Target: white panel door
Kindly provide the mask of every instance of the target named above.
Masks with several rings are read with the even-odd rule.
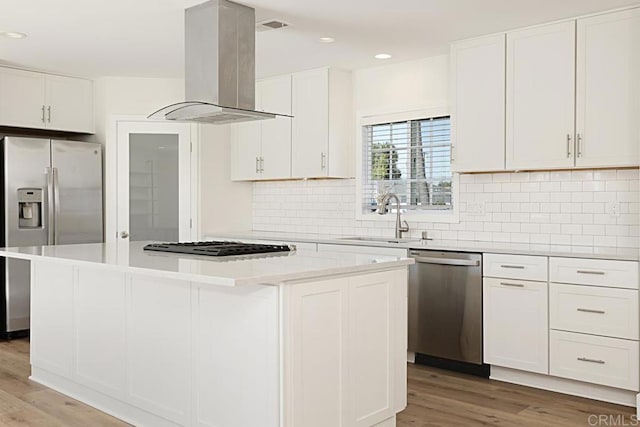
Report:
[[[125,286],[126,282],[125,273],[81,267],[78,271],[78,279],[75,283],[74,301],[75,313],[75,373],[78,381],[113,397],[124,398],[125,382]]]
[[[231,180],[237,181],[250,180],[256,180],[260,178],[261,174],[261,125],[259,121],[234,124],[230,125],[231,163]]]
[[[350,413],[347,425],[364,427],[373,425],[391,417],[395,413],[392,377],[394,373],[396,356],[394,352],[395,344],[395,295],[400,285],[393,275],[403,273],[395,271],[350,278],[349,293],[349,322],[348,363],[349,369],[348,394]]]
[[[291,344],[291,357],[290,361],[291,377],[290,401],[292,404],[291,419],[287,420],[286,425],[310,427],[344,426],[343,421],[346,417],[345,398],[346,359],[347,351],[347,299],[348,279],[335,279],[291,286],[290,301],[290,319],[286,327],[290,330]]]
[[[570,21],[511,32],[507,34],[507,66],[506,91],[507,95],[506,124],[506,169],[560,168],[572,167],[574,162],[575,42],[575,21]]]
[[[107,241],[122,240],[188,241],[195,238],[196,230],[192,221],[191,158],[190,146],[191,140],[191,130],[189,124],[180,123],[117,121],[117,236],[107,235]]]
[[[93,96],[93,84],[90,80],[52,75],[46,75],[46,103],[47,107],[46,118],[46,128],[54,130],[90,133],[94,133]]]
[[[246,286],[239,288],[227,288],[204,285],[195,286],[193,296],[194,358],[194,388],[195,392],[194,425],[204,427],[235,426],[255,426],[274,427],[279,426],[279,380],[278,288],[273,286]],[[233,327],[220,327],[220,325],[233,325]],[[241,408],[252,408],[248,412]]]
[[[484,361],[488,364],[534,372],[548,374],[548,284],[544,282],[535,282],[518,280],[485,278],[483,282],[483,317]]]
[[[638,165],[640,158],[640,9],[632,9],[578,20],[577,45],[577,109],[576,128],[577,138],[576,165],[587,167],[630,166]]]
[[[292,174],[293,178],[320,177],[328,175],[329,123],[329,69],[320,69],[293,74],[292,89],[292,111],[294,117],[292,131]]]
[[[278,118],[261,121],[261,155],[262,159],[261,168],[261,179],[282,179],[291,177],[291,153],[292,131],[292,119],[285,117],[276,117]],[[261,93],[261,107],[263,111],[280,114],[291,115],[292,104],[291,95],[291,75],[283,76],[260,81]]]
[[[40,73],[13,69],[11,68],[0,68],[0,126],[10,126],[43,129],[46,127],[45,86],[45,75]]]
[[[126,345],[127,351],[127,382],[126,399],[152,413],[182,425],[188,425],[190,416],[191,364],[191,291],[189,282],[130,275],[127,285],[127,307],[126,311],[127,331]]]
[[[74,266],[42,261],[31,261],[31,278],[32,282],[31,293],[31,346],[30,353],[32,365],[50,372],[68,377],[72,377],[73,367],[73,345],[74,341],[73,296]]]
[[[452,103],[452,170],[456,172],[468,172],[504,170],[505,164],[505,35],[485,37],[454,43],[451,47]]]

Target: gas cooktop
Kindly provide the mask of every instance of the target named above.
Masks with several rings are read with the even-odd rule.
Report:
[[[244,255],[258,254],[280,252],[288,252],[294,249],[292,246],[285,245],[253,244],[240,242],[222,241],[205,241],[201,242],[175,243],[155,243],[149,244],[144,247],[144,251],[151,251],[175,253],[221,257],[225,256]]]

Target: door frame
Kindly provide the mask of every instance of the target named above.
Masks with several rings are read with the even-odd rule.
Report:
[[[120,144],[118,137],[119,126],[133,122],[146,124],[157,123],[165,125],[178,125],[178,123],[148,119],[144,116],[126,115],[112,115],[106,130],[104,163],[105,161],[104,190],[104,218],[105,242],[110,243],[119,241],[118,214],[118,157],[118,151]],[[198,155],[199,151],[198,124],[189,124],[190,154],[190,204],[189,208],[190,218],[190,240],[200,240],[199,211],[200,200],[199,195],[199,168]]]

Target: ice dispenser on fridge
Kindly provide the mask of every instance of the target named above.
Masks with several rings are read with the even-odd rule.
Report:
[[[18,208],[18,229],[25,229],[42,228],[42,223],[43,190],[39,188],[20,188],[17,190]]]

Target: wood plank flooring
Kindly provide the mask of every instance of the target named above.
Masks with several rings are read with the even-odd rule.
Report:
[[[590,414],[609,414],[621,416],[628,423],[614,425],[633,425],[630,418],[635,412],[634,408],[620,406],[504,383],[482,379],[421,366],[409,365],[408,406],[398,417],[398,427],[445,426],[480,426],[484,425],[501,426],[589,426],[588,419]],[[0,342],[0,426],[23,427],[65,427],[124,426],[128,425],[104,413],[28,380],[30,371],[29,360],[29,341],[24,339]]]

